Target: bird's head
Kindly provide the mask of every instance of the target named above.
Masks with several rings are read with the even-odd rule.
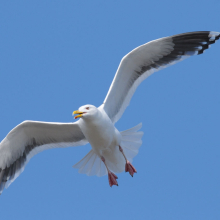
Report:
[[[80,110],[77,110],[72,113],[73,115],[78,114],[74,117],[75,119],[80,118],[89,118],[96,117],[94,116],[98,113],[98,109],[95,106],[91,105],[86,105],[82,106],[78,109]]]

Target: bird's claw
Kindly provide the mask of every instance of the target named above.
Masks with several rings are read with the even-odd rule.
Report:
[[[133,178],[134,173],[138,173],[137,172],[133,165],[128,161],[126,161],[125,168],[125,172],[129,172],[129,173]]]
[[[114,186],[112,185],[117,185],[118,187],[118,182],[117,181],[118,177],[113,173],[110,171],[108,171],[108,178],[110,187]]]

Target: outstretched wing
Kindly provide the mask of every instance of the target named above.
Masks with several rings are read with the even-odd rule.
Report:
[[[204,50],[209,48],[209,45],[215,43],[220,37],[220,33],[216,32],[204,31],[199,32],[193,32],[176,35],[155,40],[147,43],[136,48],[129,53],[122,59],[112,83],[103,104],[103,108],[111,119],[114,124],[119,120],[126,108],[129,104],[132,97],[135,91],[141,82],[153,73],[161,69],[165,68],[193,55],[197,55],[202,54]]]
[[[0,144],[0,195],[4,188],[9,186],[20,174],[23,170],[28,161],[36,154],[44,150],[52,148],[63,147],[75,146],[82,145],[88,143],[77,122],[73,123],[53,123],[33,121],[24,121],[9,132],[7,136],[4,138]]]

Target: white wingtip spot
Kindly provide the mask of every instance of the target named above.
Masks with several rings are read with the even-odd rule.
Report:
[[[217,38],[216,37],[220,35],[220,32],[216,32],[212,31],[210,32],[208,37],[210,37],[209,41],[213,41]]]

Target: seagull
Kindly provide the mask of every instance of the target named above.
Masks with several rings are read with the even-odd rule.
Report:
[[[118,184],[116,174],[124,171],[129,173],[132,177],[137,171],[132,164],[132,161],[142,143],[141,139],[143,135],[141,130],[142,123],[130,129],[120,132],[116,129],[115,124],[121,117],[128,106],[133,95],[140,83],[153,73],[185,59],[191,56],[201,54],[220,38],[220,32],[208,31],[199,31],[180,34],[151,41],[136,48],[123,57],[121,61],[103,104],[98,107],[88,104],[81,107],[77,110],[73,112],[74,118],[79,120],[73,123],[55,123],[35,121],[25,121],[18,125],[10,131],[0,144],[0,193],[12,183],[23,171],[25,166],[34,155],[40,152],[51,148],[77,146],[81,146],[90,143],[92,148],[86,156],[72,167],[79,169],[79,173],[83,173],[89,176],[93,175],[100,176],[108,175],[108,180],[111,187]]]

